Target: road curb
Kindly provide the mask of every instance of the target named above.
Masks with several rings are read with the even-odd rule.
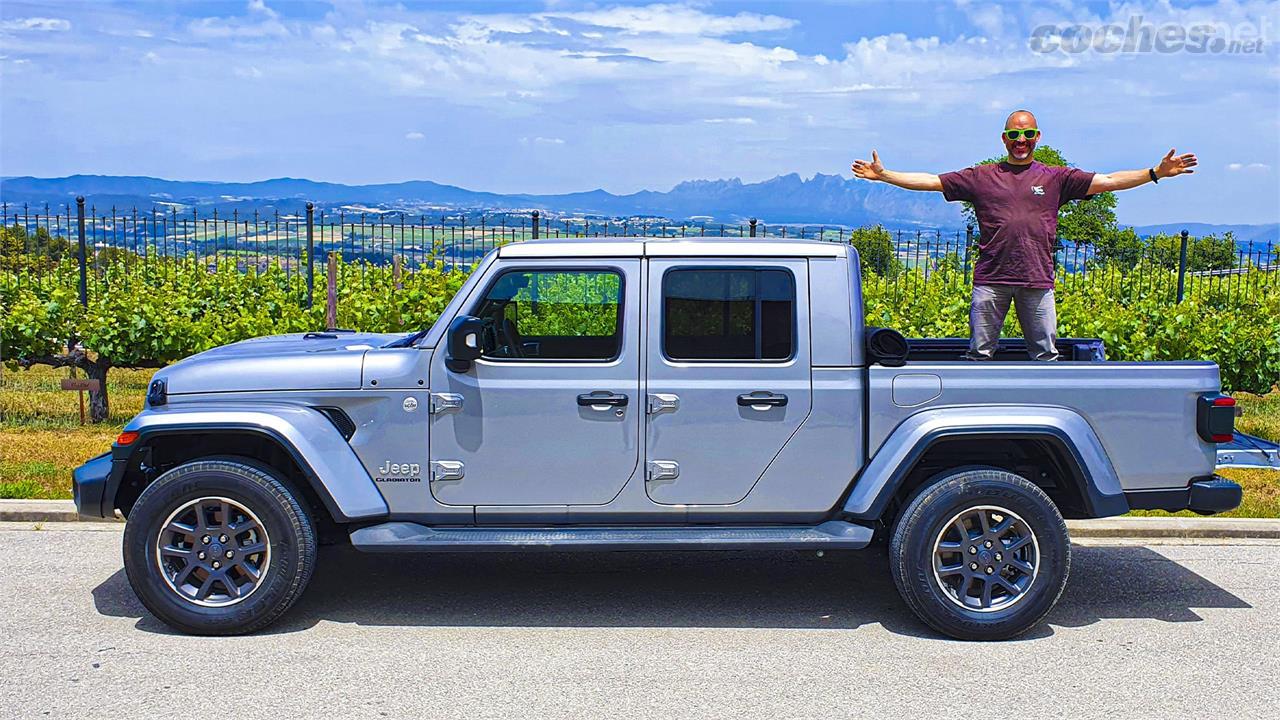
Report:
[[[119,518],[114,519],[102,518],[87,518],[79,515],[72,500],[0,500],[0,522],[75,522],[118,523],[123,521]]]
[[[1280,539],[1280,519],[1155,517],[1116,517],[1090,520],[1068,520],[1067,525],[1072,538],[1136,538],[1237,539]],[[0,522],[75,522],[120,523],[122,519],[84,518],[78,514],[71,500],[0,500]]]
[[[1141,517],[1115,517],[1089,520],[1068,520],[1067,525],[1072,538],[1126,538],[1243,539],[1280,539],[1280,519],[1234,518]]]

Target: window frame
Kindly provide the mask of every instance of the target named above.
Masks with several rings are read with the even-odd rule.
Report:
[[[518,265],[500,270],[487,282],[474,303],[469,306],[466,314],[475,316],[480,306],[486,302],[488,294],[505,275],[512,273],[560,272],[583,273],[607,273],[616,275],[619,279],[617,313],[617,333],[619,341],[615,354],[608,358],[548,358],[544,357],[504,358],[482,355],[476,360],[487,363],[504,363],[527,364],[534,363],[557,364],[565,363],[584,364],[607,364],[616,363],[624,354],[626,343],[626,330],[625,303],[627,283],[626,270],[619,265],[592,265],[588,266],[542,265]]]
[[[698,264],[690,265],[671,266],[665,269],[660,280],[659,293],[661,304],[658,309],[659,317],[659,349],[664,360],[670,363],[780,365],[795,362],[799,349],[798,306],[799,302],[799,286],[793,269],[784,265],[732,264],[716,265]],[[671,356],[668,352],[666,340],[667,315],[666,310],[666,289],[667,277],[671,272],[698,271],[777,271],[786,273],[791,282],[792,289],[791,304],[791,323],[790,354],[784,359],[750,359],[708,358],[684,359]]]

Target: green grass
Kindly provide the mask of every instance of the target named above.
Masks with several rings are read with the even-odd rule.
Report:
[[[1280,442],[1280,385],[1273,387],[1271,392],[1265,395],[1256,395],[1242,392],[1233,394],[1243,414],[1237,421],[1237,427],[1239,431],[1276,442]]]
[[[60,381],[70,376],[70,370],[39,366],[26,370],[11,370],[0,367],[0,430],[43,428],[76,428],[80,426],[79,405],[79,392],[60,390]],[[119,428],[131,417],[141,411],[146,390],[154,370],[116,369],[109,370],[107,383],[111,414],[109,421],[98,426]],[[84,378],[84,373],[77,371],[77,377]]]
[[[70,498],[70,472],[86,460],[106,450],[125,422],[141,410],[146,389],[154,371],[114,369],[109,372],[108,385],[112,413],[109,423],[80,426],[77,393],[59,390],[59,381],[68,375],[67,370],[39,367],[20,371],[0,370],[0,498]],[[1245,498],[1241,506],[1223,517],[1259,517],[1280,518],[1280,471],[1225,468],[1220,474],[1242,484]],[[1264,396],[1235,393],[1243,414],[1236,424],[1241,431],[1280,442],[1280,386]],[[1134,511],[1134,515],[1169,515],[1161,511]],[[1195,515],[1186,511],[1178,515]]]

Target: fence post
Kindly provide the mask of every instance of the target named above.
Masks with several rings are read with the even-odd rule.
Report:
[[[330,252],[328,258],[326,281],[327,289],[326,316],[326,329],[331,331],[337,328],[336,316],[337,310],[337,280],[338,264],[337,259],[338,253]]]
[[[532,212],[532,226],[531,239],[539,239],[539,219],[540,215],[539,211],[536,210]]]
[[[1180,232],[1181,238],[1176,302],[1181,303],[1184,298],[1185,274],[1186,276],[1189,232],[1185,229]]]
[[[306,227],[307,249],[307,308],[313,307],[314,273],[314,203],[310,201],[306,203]]]
[[[77,208],[77,227],[79,250],[79,300],[82,306],[87,306],[87,247],[85,217],[85,200],[84,196],[78,196],[76,200]]]
[[[755,218],[751,218],[749,221],[749,236],[753,238],[757,236],[757,224],[758,220]]]
[[[963,269],[965,282],[968,283],[970,278],[970,248],[972,244],[972,239],[974,226],[971,223],[966,226],[966,240],[963,255]]]

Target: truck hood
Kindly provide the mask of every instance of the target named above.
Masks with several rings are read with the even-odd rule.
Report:
[[[299,333],[255,338],[211,349],[188,357],[156,373],[155,379],[165,379],[168,394],[270,390],[358,389],[361,385],[362,360],[365,352],[405,336],[403,333],[389,334],[338,332],[334,333]]]

